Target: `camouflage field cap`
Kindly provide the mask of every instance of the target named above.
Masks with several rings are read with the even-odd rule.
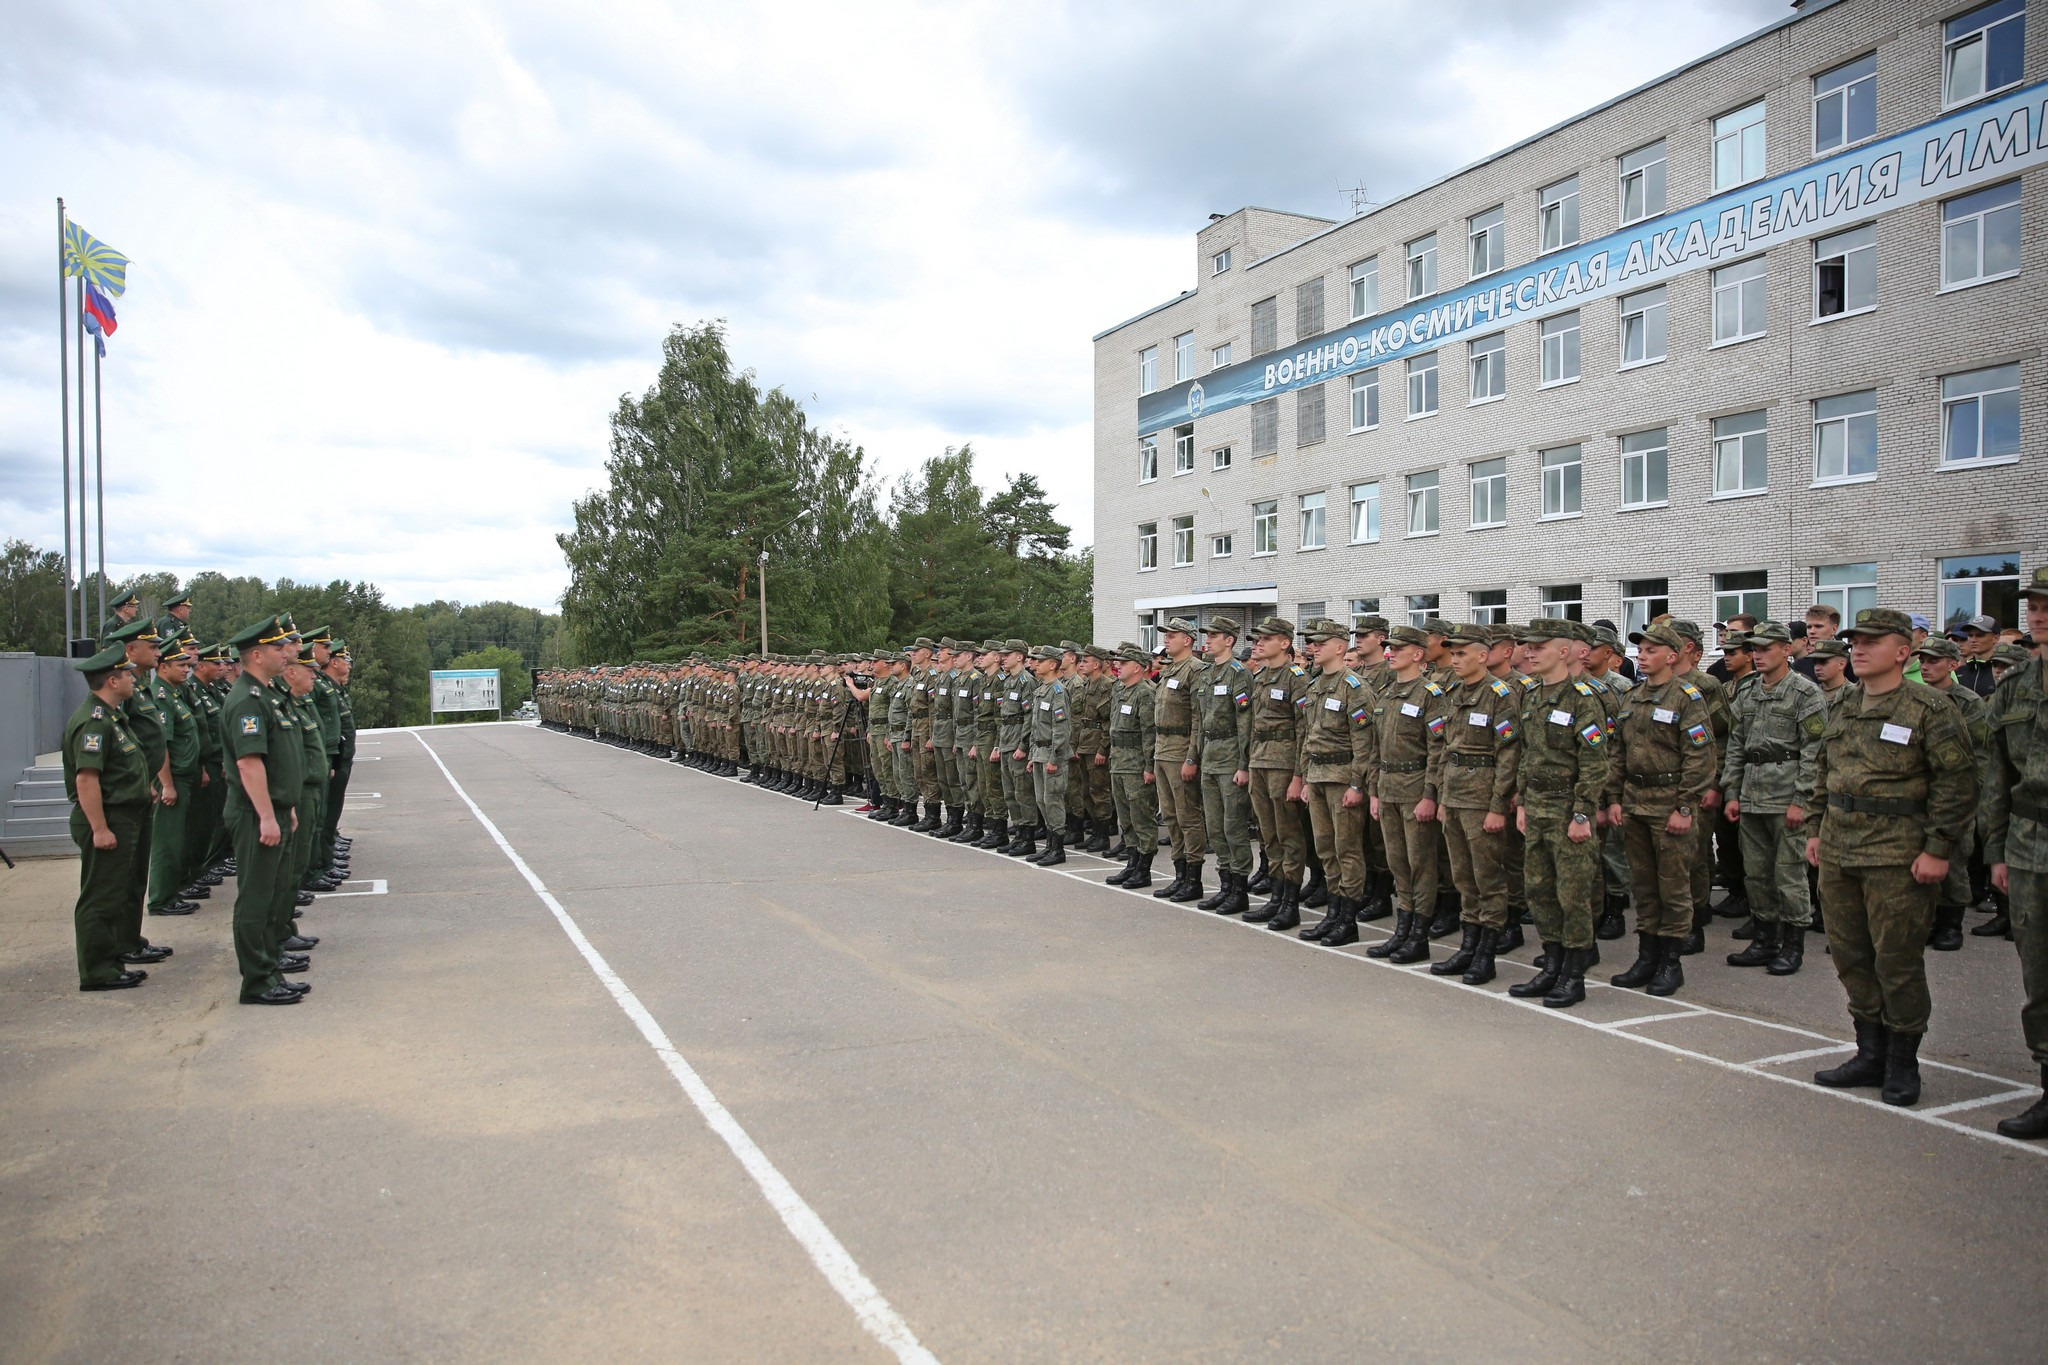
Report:
[[[1704,633],[1699,624],[1688,619],[1667,616],[1663,620],[1670,625],[1689,643],[1704,648]]]
[[[1485,648],[1491,643],[1487,627],[1470,623],[1462,623],[1452,627],[1446,638],[1447,644],[1453,647],[1469,645]]]
[[[1270,616],[1261,620],[1253,627],[1252,636],[1257,637],[1278,635],[1287,637],[1291,641],[1296,632],[1294,624],[1286,619],[1275,616]]]
[[[1653,623],[1640,632],[1632,632],[1629,638],[1634,643],[1656,643],[1670,648],[1675,651],[1684,648],[1685,638],[1672,621],[1662,621]]]
[[[999,639],[985,639],[980,646],[980,652],[1001,654],[1005,647],[1004,642]]]
[[[1786,624],[1772,620],[1765,620],[1759,622],[1746,633],[1750,645],[1781,643],[1789,643],[1792,637]]]
[[[1426,647],[1428,642],[1428,635],[1425,629],[1403,624],[1394,627],[1387,633],[1386,644],[1390,646],[1404,645]]]
[[[1388,618],[1375,614],[1370,614],[1357,619],[1350,633],[1358,635],[1373,633],[1385,634],[1390,625]]]
[[[938,647],[932,639],[920,636],[915,639],[911,647],[913,649],[936,650]]]
[[[1726,629],[1723,634],[1721,646],[1724,653],[1738,650],[1746,652],[1750,649],[1750,639],[1747,632],[1734,629]]]
[[[1558,618],[1539,617],[1533,619],[1518,632],[1518,638],[1523,644],[1555,639],[1577,639],[1572,622]]]
[[[1114,653],[1108,648],[1091,643],[1083,647],[1082,652],[1085,656],[1094,658],[1100,661],[1111,661],[1114,657]]]
[[[1588,623],[1581,621],[1566,621],[1570,638],[1590,646],[1598,643],[1598,638],[1594,627]]]
[[[2025,647],[2015,643],[2008,642],[1999,644],[1992,652],[1991,661],[1995,664],[2003,663],[2014,666],[2024,666],[2032,657]]]
[[[1202,628],[1204,632],[1211,635],[1226,634],[1234,639],[1242,636],[1242,627],[1240,622],[1230,616],[1219,615],[1212,616]]]
[[[2019,590],[2019,596],[2024,599],[2037,597],[2048,598],[2048,566],[2042,566],[2035,569],[2027,582],[2023,584]]]
[[[1005,653],[1015,653],[1028,655],[1031,647],[1028,642],[1020,638],[1010,638],[1004,642],[1002,648]]]
[[[1921,657],[1961,661],[1961,648],[1955,641],[1939,636],[1931,636],[1915,649],[1914,653]]]
[[[1061,640],[1058,647],[1063,653],[1070,653],[1078,656],[1085,652],[1085,645],[1069,640]]]
[[[1455,628],[1451,623],[1439,617],[1432,616],[1425,619],[1421,629],[1424,634],[1448,637]]]
[[[1064,652],[1060,647],[1052,645],[1042,645],[1031,650],[1029,657],[1034,661],[1062,662]]]
[[[1193,621],[1187,618],[1176,616],[1168,619],[1161,628],[1162,634],[1184,634],[1191,637],[1199,633],[1200,629]]]
[[[1810,651],[1810,658],[1837,658],[1846,660],[1851,656],[1847,643],[1839,639],[1831,639],[1815,642]]]
[[[1490,645],[1513,644],[1517,642],[1517,632],[1515,627],[1502,623],[1486,627],[1486,631]]]
[[[1594,636],[1592,643],[1598,646],[1603,645],[1618,653],[1624,649],[1622,643],[1614,628],[1602,625],[1596,625],[1591,628]]]
[[[1116,652],[1117,661],[1134,663],[1143,666],[1150,664],[1150,655],[1141,647],[1132,642],[1121,642]]]
[[[1307,620],[1302,627],[1301,634],[1311,643],[1320,643],[1330,639],[1346,640],[1350,632],[1342,624],[1331,618],[1325,617],[1314,617]]]
[[[1913,629],[1912,617],[1907,613],[1894,609],[1877,607],[1863,609],[1857,612],[1854,624],[1845,628],[1844,634],[1861,635],[1898,635],[1911,641]]]

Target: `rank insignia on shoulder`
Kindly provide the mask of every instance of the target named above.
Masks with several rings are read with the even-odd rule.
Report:
[[[1703,700],[1703,694],[1697,686],[1687,681],[1681,680],[1679,684],[1682,692],[1692,700]]]
[[[105,714],[104,707],[96,705],[91,712],[91,719],[105,719]]]
[[[1347,672],[1345,675],[1345,680],[1347,684],[1353,687],[1361,686],[1359,678],[1353,673]]]
[[[246,715],[241,718],[241,733],[245,735],[255,735],[260,733],[260,720],[254,716]]]
[[[1305,676],[1305,669],[1299,664],[1290,665],[1290,672],[1295,676]]]
[[[1490,690],[1496,695],[1504,698],[1511,696],[1511,690],[1505,682],[1498,678],[1494,678],[1489,681]]]
[[[1695,724],[1687,728],[1686,732],[1688,740],[1693,747],[1703,747],[1708,743],[1711,736],[1707,726]]]
[[[1605,743],[1606,734],[1603,728],[1599,723],[1595,722],[1587,725],[1578,731],[1579,736],[1591,747],[1597,747]]]
[[[100,751],[102,743],[102,737],[95,733],[90,733],[83,736],[82,747],[83,751],[89,753],[95,753]]]
[[[1435,682],[1430,680],[1425,680],[1425,689],[1431,696],[1439,696],[1443,695],[1443,690],[1441,686]]]
[[[1574,687],[1580,695],[1590,696],[1593,695],[1593,689],[1585,680],[1574,680]]]

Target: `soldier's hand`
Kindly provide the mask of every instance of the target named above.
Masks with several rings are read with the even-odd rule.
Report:
[[[1305,789],[1303,779],[1297,775],[1290,779],[1285,799],[1290,802],[1303,802]]]
[[[202,769],[200,780],[200,785],[202,789],[210,786],[210,775]]]
[[[1198,766],[1194,763],[1184,761],[1181,766],[1180,773],[1182,781],[1191,781],[1195,779],[1198,773]]]
[[[1016,761],[1025,761],[1027,758],[1027,751],[1020,747],[1014,751],[1012,758]]]
[[[1107,759],[1105,754],[1097,753],[1093,759],[1093,766],[1100,767],[1106,766]]]
[[[1917,882],[1924,885],[1932,885],[1940,883],[1948,876],[1949,860],[1935,857],[1924,852],[1916,857],[1911,867],[1912,875]]]
[[[1599,810],[1599,818],[1604,826],[1613,827],[1619,827],[1623,822],[1624,816],[1620,805],[1617,801]]]
[[[296,807],[293,808],[291,822],[291,829],[294,834],[300,826],[298,811]]]
[[[1249,780],[1249,771],[1240,769],[1234,772],[1232,780],[1234,784],[1239,787],[1244,787],[1248,786]]]
[[[926,740],[923,746],[925,750],[929,751],[934,749],[934,743],[930,740]]]
[[[1374,796],[1369,799],[1368,806],[1368,811],[1371,818],[1376,819],[1380,818],[1381,804],[1378,797]]]
[[[1484,818],[1482,824],[1483,833],[1496,834],[1504,832],[1506,827],[1506,818],[1504,814],[1490,811]]]
[[[1436,802],[1427,798],[1418,802],[1414,809],[1414,818],[1419,823],[1428,823],[1434,821],[1437,813],[1437,807]]]
[[[1739,821],[1741,809],[1741,804],[1739,800],[1730,800],[1725,803],[1724,812],[1725,816],[1731,824]]]
[[[266,847],[276,847],[281,841],[281,832],[273,815],[265,815],[259,818],[259,843]]]
[[[1692,816],[1674,810],[1667,818],[1665,828],[1667,833],[1674,835],[1684,835],[1689,833],[1693,827]]]
[[[1812,866],[1819,867],[1819,849],[1820,841],[1817,836],[1809,838],[1806,842],[1806,861]]]
[[[176,806],[178,798],[178,793],[174,782],[166,779],[160,791],[160,803],[165,806]]]
[[[1055,775],[1059,770],[1058,763],[1048,760],[1042,766],[1044,772],[1048,775]]]
[[[1566,828],[1567,838],[1574,843],[1585,843],[1593,839],[1593,826],[1591,821],[1582,821],[1575,819],[1567,824]]]
[[[1703,809],[1711,810],[1716,808],[1721,803],[1721,793],[1716,789],[1709,788],[1701,797],[1700,804]]]
[[[1789,806],[1785,813],[1785,820],[1788,828],[1794,830],[1801,828],[1805,820],[1805,812],[1802,806],[1796,803]]]
[[[979,757],[978,748],[978,746],[971,746],[968,752],[968,756],[971,760]]]
[[[1526,835],[1526,808],[1521,807],[1517,807],[1516,814],[1516,827],[1518,832]]]
[[[96,850],[104,852],[110,852],[115,850],[118,844],[117,837],[110,827],[103,826],[93,831],[93,845]],[[2001,871],[2004,865],[2000,864]]]
[[[2002,862],[1991,865],[1990,876],[1992,886],[2002,894],[2010,895],[2009,876],[2009,864]]]
[[[1155,774],[1149,770],[1142,773],[1142,783],[1145,785],[1155,785]]]
[[[1346,808],[1356,808],[1367,802],[1364,794],[1354,787],[1347,787],[1341,799],[1342,805]]]

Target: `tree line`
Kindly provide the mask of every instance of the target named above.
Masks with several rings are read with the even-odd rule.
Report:
[[[606,486],[575,502],[573,528],[557,537],[571,573],[563,604],[564,662],[668,661],[693,652],[758,652],[761,552],[767,553],[770,652],[864,649],[929,633],[1083,639],[1091,626],[1092,565],[1088,550],[1077,551],[1037,477],[1021,472],[992,494],[979,486],[969,445],[946,449],[883,491],[861,448],[813,426],[794,399],[733,366],[721,323],[705,323],[672,330],[655,381],[640,397],[622,396],[612,418]]]

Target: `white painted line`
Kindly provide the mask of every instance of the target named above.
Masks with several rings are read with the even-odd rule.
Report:
[[[1699,1017],[1706,1015],[1707,1011],[1694,1009],[1638,1017],[1608,1022],[1607,1027],[1614,1029],[1628,1028],[1661,1021]]]
[[[1855,1044],[1845,1043],[1831,1046],[1803,1050],[1764,1057],[1747,1062],[1742,1065],[1753,1067],[1788,1063],[1822,1057],[1855,1050]]]
[[[822,1274],[856,1314],[865,1329],[901,1362],[937,1362],[861,1269],[833,1233],[789,1183],[674,1046],[663,1029],[580,930],[578,925],[468,794],[425,738],[413,733],[467,807],[537,895],[623,1011],[666,1066],[712,1130],[726,1143]]]
[[[355,891],[339,891],[316,893],[317,897],[323,899],[329,899],[352,896],[388,895],[388,885],[385,879],[358,879],[344,882],[343,886],[365,886],[370,889]]]
[[[2017,1101],[2035,1096],[2038,1089],[2031,1086],[1919,1111],[1923,1117],[1944,1115],[1988,1106],[1994,1104]]]

